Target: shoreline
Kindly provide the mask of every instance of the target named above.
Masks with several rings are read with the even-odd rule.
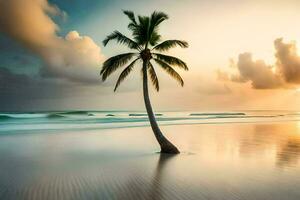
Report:
[[[159,148],[151,131],[150,127],[144,127],[65,132],[60,130],[55,134],[23,134],[2,136],[0,142],[0,196],[3,199],[135,199],[231,199],[260,200],[264,199],[280,200],[287,196],[292,200],[300,199],[300,191],[295,188],[300,184],[300,130],[297,123],[291,122],[289,123],[257,124],[221,124],[217,126],[209,124],[201,125],[187,125],[161,126],[162,130],[167,137],[178,146],[182,153],[168,158],[158,153]]]

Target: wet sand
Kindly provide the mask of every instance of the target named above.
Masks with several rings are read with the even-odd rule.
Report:
[[[295,122],[263,124],[223,124],[183,125],[163,126],[162,130],[182,151],[181,155],[173,156],[161,155],[157,153],[158,148],[153,136],[149,127],[110,129],[103,130],[41,133],[27,133],[5,134],[0,136],[0,199],[28,199],[32,200],[49,199],[174,199],[202,199],[281,200],[285,199],[292,200],[300,200],[300,124]]]

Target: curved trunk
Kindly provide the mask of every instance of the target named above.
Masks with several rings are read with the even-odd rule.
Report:
[[[148,88],[147,68],[147,67],[149,60],[147,61],[144,60],[143,63],[143,92],[145,105],[150,123],[154,134],[157,140],[160,145],[161,149],[161,153],[177,154],[180,153],[178,149],[164,136],[159,128],[155,118],[155,116],[153,112],[149,97]]]

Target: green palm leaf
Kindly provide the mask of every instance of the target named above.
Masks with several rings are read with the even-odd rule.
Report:
[[[168,15],[162,12],[158,12],[157,11],[153,12],[150,18],[150,22],[148,30],[148,42],[153,46],[157,44],[161,37],[159,33],[158,35],[158,25],[165,20],[169,19],[168,18]]]
[[[157,76],[154,68],[152,64],[149,62],[148,65],[148,69],[151,81],[156,90],[159,91],[159,84]]]
[[[127,14],[127,16],[131,21],[133,24],[137,24],[136,21],[135,17],[134,12],[126,10],[124,10],[123,12],[126,16]]]
[[[152,45],[150,46],[155,46],[161,39],[161,35],[157,33],[159,32],[155,31],[153,33],[152,31],[151,38],[150,36],[149,43]]]
[[[114,89],[114,93],[116,91],[118,87],[121,83],[129,74],[132,70],[136,61],[140,59],[141,58],[138,58],[136,59],[132,62],[123,70],[118,79]]]
[[[129,38],[118,31],[114,31],[114,32],[107,36],[103,41],[103,45],[105,46],[107,45],[109,41],[114,40],[118,41],[117,42],[117,43],[124,44],[130,48],[130,49],[134,49],[141,50],[141,47],[134,41]]]
[[[156,63],[160,66],[171,76],[181,84],[182,87],[184,84],[184,82],[180,75],[169,65],[166,63],[160,60],[156,59],[154,59]]]
[[[170,65],[174,65],[179,67],[187,71],[188,69],[188,68],[185,62],[181,60],[178,58],[171,56],[162,54],[154,53],[153,54],[156,58],[158,60],[165,62]]]
[[[138,43],[143,45],[147,43],[148,41],[148,33],[150,20],[149,17],[143,16],[138,16],[139,23],[137,27],[133,29],[133,35],[135,39]]]
[[[149,29],[150,27],[150,31],[154,31],[152,30],[157,26],[162,22],[163,22],[163,21],[168,19],[168,15],[166,13],[162,12],[159,12],[155,11],[151,14],[150,21],[151,21],[150,25]]]
[[[102,71],[101,69],[100,75],[102,75],[102,80],[105,81],[108,76],[115,71],[120,67],[124,65],[131,60],[134,55],[136,55],[136,53],[124,53],[126,54],[122,54],[115,56],[114,56],[105,61],[103,64]]]
[[[187,48],[188,47],[188,43],[186,41],[178,40],[167,40],[157,45],[152,49],[154,50],[161,51],[165,51],[169,50],[169,49],[174,47],[179,46],[183,48]]]
[[[132,11],[123,11],[124,14],[127,15],[127,16],[130,20],[131,21],[128,25],[129,30],[131,30],[133,34],[134,39],[137,41],[139,41],[135,38],[138,37],[139,33],[139,25],[137,23],[135,15]]]
[[[155,11],[149,16],[136,16],[133,11],[124,10],[123,12],[129,19],[129,23],[128,27],[130,31],[131,29],[133,40],[118,31],[115,31],[106,37],[103,41],[105,47],[109,42],[113,40],[120,44],[126,45],[127,47],[140,51],[137,53],[125,53],[110,58],[104,62],[100,73],[103,81],[115,71],[129,62],[135,55],[139,56],[124,69],[120,75],[116,84],[114,91],[116,91],[119,86],[132,70],[137,60],[142,58],[148,60],[149,64],[147,70],[149,74],[149,78],[157,91],[159,91],[159,84],[156,72],[150,61],[152,59],[170,75],[183,85],[183,81],[179,74],[171,66],[176,66],[185,70],[188,70],[186,63],[180,59],[172,56],[151,52],[151,50],[161,52],[166,51],[172,48],[177,47],[188,48],[188,42],[180,40],[167,40],[158,44],[160,40],[161,36],[158,31],[159,25],[168,18],[168,15],[162,12]],[[150,51],[148,45],[153,47]]]

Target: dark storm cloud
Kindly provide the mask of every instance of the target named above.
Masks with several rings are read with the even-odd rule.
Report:
[[[61,92],[59,88],[55,88],[55,84],[51,83],[46,83],[45,81],[33,78],[27,75],[15,74],[5,68],[0,68],[0,110],[21,110],[32,107],[37,106],[36,101],[38,99],[49,98],[53,98],[53,96],[60,96]]]
[[[68,98],[72,99],[72,97],[80,95],[80,90],[81,86],[77,84],[65,81],[58,79],[42,79],[38,77],[31,77],[27,75],[21,74],[15,74],[5,68],[0,68],[0,110],[3,111],[7,110],[11,111],[30,110],[36,110],[45,107],[49,107],[56,100],[60,101]]]
[[[239,55],[238,60],[235,66],[237,70],[237,74],[229,75],[223,72],[219,72],[219,79],[221,75],[224,81],[226,76],[228,80],[235,82],[242,83],[250,82],[253,88],[258,89],[265,89],[288,88],[300,84],[300,57],[297,53],[296,43],[292,42],[288,43],[284,43],[282,38],[274,40],[276,62],[272,65],[268,65],[262,60],[253,60],[251,53],[243,53]]]

